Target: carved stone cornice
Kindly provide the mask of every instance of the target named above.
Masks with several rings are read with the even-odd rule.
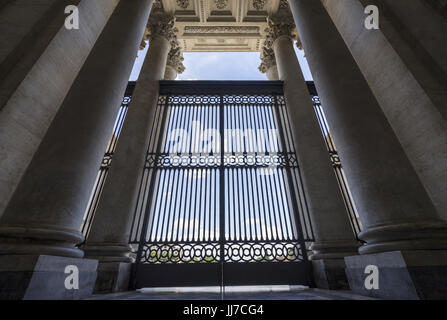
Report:
[[[242,34],[260,34],[260,27],[256,26],[185,26],[184,31],[185,34],[213,34],[211,33],[218,34],[233,34],[237,33]]]
[[[178,40],[174,46],[173,45],[168,55],[167,61],[167,65],[168,65],[175,69],[178,74],[180,74],[184,72],[186,68],[185,67],[183,63],[184,59],[182,50],[178,42]]]

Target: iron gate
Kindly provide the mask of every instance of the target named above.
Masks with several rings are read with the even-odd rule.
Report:
[[[161,81],[159,99],[154,121],[130,242],[138,249],[133,274],[135,288],[169,286],[288,284],[311,284],[310,267],[307,257],[307,245],[313,241],[312,229],[305,199],[281,82],[258,81],[244,82],[195,81],[191,82]]]

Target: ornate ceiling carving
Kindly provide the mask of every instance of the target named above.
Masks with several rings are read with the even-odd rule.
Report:
[[[223,9],[227,8],[228,4],[228,0],[214,0],[217,8],[218,9],[222,10]]]
[[[186,26],[184,29],[185,34],[201,34],[205,33],[206,34],[210,33],[217,34],[232,34],[234,33],[239,34],[244,33],[255,34],[259,34],[261,28],[257,26]]]
[[[160,12],[171,14],[175,16],[175,26],[178,30],[177,36],[182,49],[189,52],[212,51],[217,52],[221,51],[244,52],[256,51],[260,52],[265,39],[266,39],[267,17],[280,11],[289,15],[289,10],[280,9],[281,0],[160,0],[154,5],[153,13]]]
[[[189,0],[176,0],[178,6],[182,8],[182,9],[186,9],[188,8],[190,4]]]
[[[253,7],[258,10],[263,10],[266,4],[266,0],[253,0]]]

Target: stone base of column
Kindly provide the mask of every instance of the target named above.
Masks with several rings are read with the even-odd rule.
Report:
[[[98,275],[95,286],[94,291],[95,294],[99,294],[121,292],[129,290],[129,285],[131,273],[131,263],[117,262],[100,262],[98,268]]]
[[[345,263],[343,259],[323,259],[319,260],[313,260],[312,262],[314,279],[316,287],[321,289],[336,290],[340,290],[349,289],[348,279],[347,279],[345,271]]]
[[[414,251],[396,251],[345,257],[346,269],[347,276],[351,290],[356,293],[368,296],[385,299],[409,299],[413,300],[428,299],[447,299],[447,250],[416,250]],[[365,268],[370,265],[377,266],[378,270],[378,289],[372,289],[368,290],[365,286],[365,280],[371,272],[365,274]]]
[[[95,260],[43,255],[0,255],[0,300],[76,300],[90,297],[92,295],[97,275],[97,270],[98,262]],[[75,272],[71,271],[65,274],[66,266],[76,266],[78,271],[79,278],[79,285],[78,289],[66,289],[66,277],[75,276]],[[74,282],[67,281],[69,284]]]

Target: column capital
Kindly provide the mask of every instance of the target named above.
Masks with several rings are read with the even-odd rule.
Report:
[[[273,50],[271,46],[264,44],[263,48],[262,49],[260,58],[261,60],[261,65],[257,68],[263,73],[267,73],[268,70],[272,67],[276,66],[276,58]]]
[[[161,13],[151,15],[141,44],[140,46],[140,50],[144,49],[146,45],[145,41],[154,39],[156,37],[162,37],[166,39],[171,45],[173,48],[177,42],[177,36],[178,30],[175,26],[175,16],[171,14]]]
[[[268,26],[265,31],[267,35],[266,36],[266,41],[265,41],[268,46],[273,46],[273,44],[279,37],[285,36],[290,38],[294,40],[298,38],[294,21],[292,16],[269,16],[267,19]]]
[[[175,41],[174,45],[172,45],[171,49],[168,54],[167,63],[168,66],[170,66],[175,69],[178,74],[179,74],[183,73],[186,69],[183,63],[184,59],[182,49],[178,41]]]
[[[267,73],[270,68],[276,66],[276,59],[273,47],[274,44],[277,39],[283,36],[289,37],[291,40],[298,39],[294,21],[292,16],[276,15],[267,18],[268,27],[265,29],[266,37],[262,48],[260,57],[262,62],[258,69],[263,73]],[[298,41],[297,45],[301,50],[301,43],[302,42]]]

